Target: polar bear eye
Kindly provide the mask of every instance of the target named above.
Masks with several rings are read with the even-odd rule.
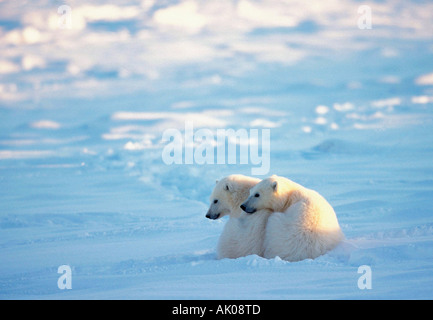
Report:
[[[261,195],[257,193],[253,196],[258,197]]]
[[[212,202],[215,204],[219,201],[216,199]]]

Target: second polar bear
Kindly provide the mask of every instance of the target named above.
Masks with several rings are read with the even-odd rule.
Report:
[[[217,245],[217,258],[236,258],[253,254],[263,256],[264,249],[263,245],[266,223],[271,211],[267,210],[261,210],[254,215],[251,215],[241,210],[240,206],[247,198],[249,194],[249,190],[261,180],[243,175],[231,175],[218,181],[211,195],[210,200],[211,204],[206,216],[208,219],[218,219],[225,215],[229,215],[229,219],[226,223]]]
[[[252,214],[261,210],[268,210],[272,211],[267,223],[264,241],[264,258],[273,258],[277,256],[288,261],[300,261],[308,258],[313,259],[333,249],[344,239],[344,235],[340,227],[335,213],[331,205],[317,192],[306,188],[286,178],[274,175],[269,178],[263,180],[250,190],[250,196],[241,206],[244,211]]]

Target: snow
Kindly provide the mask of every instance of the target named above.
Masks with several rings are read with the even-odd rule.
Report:
[[[88,11],[83,0],[70,7],[80,17],[71,30],[56,30],[55,15],[48,22],[42,18],[58,11],[43,2],[39,5],[0,3],[0,74],[0,279],[0,299],[433,299],[433,160],[432,12],[430,3],[389,1],[371,2],[373,29],[364,31],[357,28],[357,1],[307,7],[295,1],[289,9],[282,2],[218,1],[168,1],[159,5],[130,0],[124,6],[95,1]],[[250,174],[256,163],[217,164],[167,164],[162,160],[164,130],[175,129],[184,133],[186,121],[192,121],[195,130],[242,129],[270,130],[270,173],[282,175],[321,193],[334,207],[346,239],[338,248],[316,259],[294,262],[250,256],[234,259],[216,260],[216,245],[227,218],[212,221],[205,218],[214,181],[232,173]],[[61,265],[71,266],[72,289],[58,289],[58,270]],[[372,289],[358,288],[359,266],[370,266],[372,274]],[[187,13],[194,20],[170,19],[178,11]],[[260,12],[270,13],[267,19],[260,19]]]

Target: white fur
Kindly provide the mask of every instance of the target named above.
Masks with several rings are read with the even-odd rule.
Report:
[[[267,210],[261,210],[251,215],[251,214],[243,212],[239,218],[230,217],[226,224],[220,237],[217,248],[217,259],[228,258],[235,258],[255,254],[261,256],[264,254],[264,249],[263,245],[265,236],[265,229],[271,211]]]
[[[260,193],[260,197],[254,199],[253,205],[259,210],[265,208],[274,211],[269,217],[265,232],[264,245],[264,258],[270,258],[279,257],[288,261],[298,261],[309,258],[313,259],[333,249],[344,239],[344,235],[340,227],[335,213],[331,205],[317,192],[306,188],[283,177],[274,176],[264,180],[251,189],[250,194]],[[278,182],[276,189],[272,190],[274,181]],[[260,202],[265,206],[262,208]]]

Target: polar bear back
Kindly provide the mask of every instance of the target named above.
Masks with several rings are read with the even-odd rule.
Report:
[[[285,260],[292,261],[299,261],[305,259],[313,259],[335,248],[343,239],[344,235],[339,225],[337,217],[334,210],[327,200],[317,192],[297,184],[290,184],[296,188],[290,192],[290,201],[288,201],[288,207],[282,212],[276,212],[272,213],[268,220],[264,242],[264,256],[267,258],[273,258],[277,256]]]
[[[340,243],[344,236],[339,225],[336,215],[331,205],[321,196],[316,191],[306,189],[297,195],[297,201],[289,206],[285,212],[275,212],[269,217],[266,229],[264,244],[265,251],[263,255],[267,258],[273,258],[277,256],[288,261],[298,261],[309,258],[313,259],[331,250]]]

